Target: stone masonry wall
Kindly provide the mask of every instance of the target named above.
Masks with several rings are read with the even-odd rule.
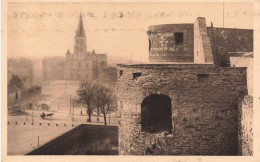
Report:
[[[243,29],[223,28],[207,27],[207,33],[210,38],[211,42],[212,50],[215,57],[215,64],[219,64],[220,65],[222,61],[224,61],[226,57],[225,54],[228,52],[253,52],[253,30],[247,29]]]
[[[209,63],[213,64],[213,56],[211,46],[211,42],[209,36],[207,35],[207,31],[206,22],[205,18],[199,17],[194,24],[194,62],[197,63]]]
[[[240,109],[239,117],[239,121],[240,125],[239,130],[239,153],[245,156],[252,156],[253,154],[253,97],[248,95],[245,96],[241,96],[239,102],[239,111]]]
[[[120,118],[119,127],[119,154],[124,155],[164,154],[167,155],[238,155],[238,108],[237,101],[240,93],[247,93],[246,78],[246,68],[217,68],[211,65],[187,64],[147,64],[145,65],[118,65],[118,73],[117,94],[118,92]],[[166,132],[153,133],[141,132],[141,104],[143,99],[151,94],[156,94],[154,93],[167,95],[171,98],[172,104],[172,131],[170,134]],[[138,73],[137,77],[133,77],[133,73]]]
[[[193,43],[194,39],[193,38],[194,33],[193,28],[194,24],[163,24],[165,25],[161,25],[149,26],[148,30],[149,42],[149,61],[152,62],[193,62],[193,47],[194,49]],[[178,44],[175,34],[181,34],[183,37],[183,42]]]
[[[248,94],[252,96],[253,96],[253,82],[254,78],[253,74],[254,72],[253,67],[254,59],[250,57],[230,57],[230,63],[231,67],[246,67],[247,69],[247,78]]]
[[[207,33],[209,36],[211,40],[213,48],[216,50],[220,51],[235,52],[252,52],[253,50],[253,30],[247,29],[239,29],[227,28],[223,28],[207,27]]]

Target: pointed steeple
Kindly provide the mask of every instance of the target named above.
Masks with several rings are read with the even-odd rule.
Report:
[[[93,54],[95,54],[95,50],[93,48],[92,53]]]
[[[69,49],[68,48],[66,55],[70,55],[71,54]]]
[[[76,33],[76,37],[85,37],[85,33],[82,19],[82,15],[80,11],[80,13],[79,20],[77,29]]]

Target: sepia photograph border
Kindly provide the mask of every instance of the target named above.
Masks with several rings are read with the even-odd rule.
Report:
[[[260,79],[260,26],[260,0],[240,1],[225,0],[223,1],[203,1],[189,0],[191,1],[164,0],[158,1],[160,0],[126,1],[85,1],[79,0],[75,1],[67,0],[62,0],[58,1],[52,0],[45,1],[41,0],[2,0],[1,3],[1,71],[1,162],[22,162],[33,161],[41,162],[45,161],[52,162],[64,162],[99,161],[103,162],[112,161],[123,161],[127,162],[138,161],[146,161],[153,162],[157,161],[172,162],[183,162],[194,161],[200,162],[217,161],[256,162],[260,162],[260,103],[259,105],[260,97],[260,85],[259,87]],[[189,3],[204,2],[250,2],[254,3],[254,15],[253,19],[254,25],[254,45],[253,49],[254,57],[254,70],[253,89],[254,93],[253,99],[254,103],[253,110],[254,114],[253,115],[254,118],[253,123],[253,132],[254,137],[253,144],[253,156],[174,156],[176,155],[170,156],[123,156],[121,155],[117,156],[113,156],[73,155],[51,156],[47,155],[41,156],[7,155],[7,87],[7,4],[10,2],[20,2],[18,3],[34,2],[38,3],[45,2],[53,2],[57,3],[62,2],[108,2],[112,3],[123,2],[131,2],[135,3],[144,2],[148,3],[157,2],[186,2],[188,6]]]

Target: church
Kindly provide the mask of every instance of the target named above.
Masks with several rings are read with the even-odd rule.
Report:
[[[103,68],[107,67],[107,55],[105,54],[96,54],[94,48],[91,53],[87,51],[87,44],[85,32],[83,24],[82,17],[81,13],[80,13],[78,25],[74,39],[74,53],[71,53],[69,49],[68,50],[66,54],[65,74],[64,78],[68,80],[94,80],[99,78],[99,74],[102,69]]]

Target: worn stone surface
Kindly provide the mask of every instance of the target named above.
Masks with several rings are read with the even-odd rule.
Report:
[[[244,96],[241,96],[239,100],[239,147],[240,154],[247,156],[251,155],[252,157],[253,153],[253,97],[248,95]]]
[[[253,30],[251,29],[243,29],[225,28],[207,27],[207,32],[209,36],[212,41],[212,46],[218,50],[219,51],[238,52],[252,52],[253,50]]]
[[[217,68],[212,65],[190,64],[144,64],[142,65],[118,65],[118,73],[117,94],[118,92],[120,118],[119,125],[119,153],[123,155],[128,154],[135,155],[154,154],[181,155],[238,155],[238,100],[239,94],[243,93],[247,94],[246,75],[246,68]],[[172,102],[172,131],[169,135],[165,132],[149,133],[141,131],[141,104],[144,98],[151,94],[163,94],[169,96]],[[141,73],[141,76],[133,78],[133,73]],[[198,78],[203,75],[205,78]]]
[[[149,26],[148,30],[149,42],[149,61],[152,62],[193,62],[194,58],[193,57],[194,45],[193,41],[194,30],[193,32],[194,25],[192,24],[163,24],[165,25],[161,25]],[[175,35],[177,33],[182,33],[183,35],[183,43],[177,43]]]
[[[211,43],[209,36],[207,34],[206,20],[202,17],[198,17],[194,24],[194,62],[197,63],[209,63],[213,64],[213,56],[212,52]]]
[[[216,65],[220,65],[222,61],[224,61],[228,52],[253,52],[253,30],[251,29],[243,29],[225,28],[207,27],[207,32],[209,37],[210,37],[212,49],[215,58],[214,59]]]
[[[230,57],[230,63],[231,67],[247,67],[247,78],[248,94],[252,96],[253,96],[253,87],[254,87],[253,85],[254,71],[253,69],[254,59],[250,57]]]

